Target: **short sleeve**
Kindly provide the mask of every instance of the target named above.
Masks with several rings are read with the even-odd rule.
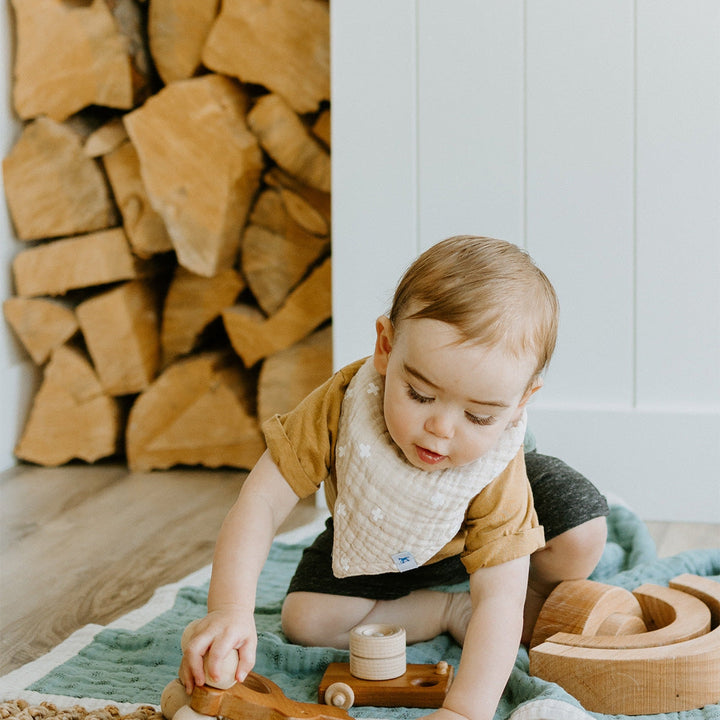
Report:
[[[469,574],[480,568],[497,565],[530,554],[544,545],[544,535],[534,508],[531,488],[526,474],[523,447],[503,472],[479,493],[472,501],[466,514],[465,526],[466,534],[462,561]]]
[[[330,475],[333,459],[342,400],[349,382],[364,361],[359,361],[338,372],[304,399],[295,409],[284,415],[275,415],[264,423],[262,427],[269,452],[284,478],[301,499],[312,495]]]

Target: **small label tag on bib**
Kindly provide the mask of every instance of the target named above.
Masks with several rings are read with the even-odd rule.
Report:
[[[403,572],[417,568],[418,565],[412,553],[408,551],[402,551],[391,556],[394,564],[398,571]]]

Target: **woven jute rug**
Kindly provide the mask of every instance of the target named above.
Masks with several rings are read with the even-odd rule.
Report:
[[[163,720],[163,714],[150,705],[144,705],[139,707],[131,713],[123,714],[115,705],[108,705],[99,709],[89,710],[79,705],[60,709],[50,702],[42,702],[38,705],[32,705],[23,700],[0,702],[0,720]]]

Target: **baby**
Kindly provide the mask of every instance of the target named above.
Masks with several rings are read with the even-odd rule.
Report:
[[[339,371],[287,415],[274,417],[263,426],[268,448],[249,475],[220,532],[216,548],[206,616],[194,626],[181,663],[180,677],[188,692],[205,682],[203,657],[211,673],[232,650],[238,651],[237,681],[242,681],[254,664],[257,639],[253,616],[257,580],[277,529],[300,498],[309,496],[323,485],[331,515],[325,530],[303,554],[282,607],[283,632],[292,643],[348,648],[350,629],[361,623],[384,623],[404,626],[408,643],[423,641],[447,631],[463,648],[455,679],[441,708],[425,716],[433,720],[492,719],[521,642],[528,642],[543,600],[560,581],[588,577],[605,545],[607,504],[591,483],[563,463],[525,447],[526,403],[540,388],[557,339],[558,305],[553,286],[525,252],[505,241],[462,235],[433,245],[413,263],[399,283],[389,315],[377,319],[374,354]],[[444,593],[435,587],[469,580],[469,592]]]

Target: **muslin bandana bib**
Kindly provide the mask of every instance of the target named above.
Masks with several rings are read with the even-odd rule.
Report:
[[[506,429],[493,449],[474,462],[461,467],[427,472],[412,466],[393,442],[385,424],[383,412],[384,378],[376,371],[371,357],[361,367],[348,386],[342,405],[336,450],[337,497],[334,507],[333,573],[338,577],[375,574],[408,570],[424,564],[456,535],[462,524],[470,501],[507,467],[522,445],[526,427],[526,414],[513,426]]]

